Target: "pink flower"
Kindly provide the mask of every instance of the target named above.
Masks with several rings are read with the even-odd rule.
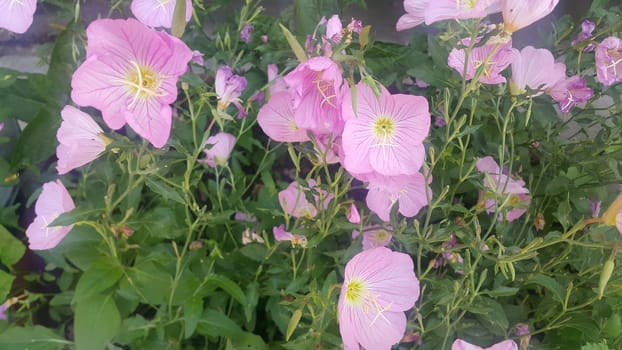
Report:
[[[377,247],[357,254],[346,264],[345,275],[338,303],[338,316],[340,332],[345,350],[357,350],[361,347],[371,350],[390,350],[393,345],[399,343],[406,331],[406,320],[405,311],[413,307],[419,296],[419,282],[414,272],[413,261],[409,255],[393,251],[384,247]]]
[[[560,104],[560,108],[562,112],[567,113],[577,103],[581,103],[586,102],[592,98],[593,94],[592,89],[588,87],[585,79],[577,75],[561,80],[552,87],[550,94],[553,99]]]
[[[57,138],[59,142],[56,153],[58,159],[57,170],[60,176],[72,170],[88,163],[96,159],[105,151],[107,144],[111,142],[108,138],[104,136],[103,131],[95,121],[87,114],[72,106],[65,106],[61,112],[63,121],[57,132]]]
[[[501,206],[503,211],[508,211],[498,217],[499,222],[505,219],[510,222],[516,220],[526,212],[530,202],[529,190],[525,186],[525,182],[519,178],[512,178],[502,173],[499,166],[493,158],[489,156],[477,160],[477,169],[485,175],[484,184],[485,190],[480,193],[480,202],[482,202],[487,213],[493,213],[498,210],[497,206]]]
[[[421,24],[425,21],[424,11],[429,4],[430,0],[404,0],[403,4],[406,14],[402,15],[398,20],[396,24],[396,30],[401,31],[415,27]]]
[[[0,0],[0,27],[19,34],[26,32],[32,23],[34,14],[36,10],[37,0]]]
[[[79,106],[90,106],[101,110],[105,122],[113,129],[119,129],[126,123],[137,133],[159,148],[167,142],[170,133],[172,120],[172,110],[170,105],[178,98],[176,85],[178,77],[186,72],[188,63],[192,57],[192,51],[180,40],[162,32],[155,32],[134,19],[122,20],[101,19],[91,23],[87,29],[87,59],[77,69],[72,78],[72,98]]]
[[[559,0],[501,0],[502,6],[502,11],[505,31],[511,33],[515,32],[535,22],[551,13],[556,6]]]
[[[343,80],[339,65],[327,57],[314,57],[302,63],[295,69],[283,78],[294,94],[294,118],[298,127],[312,132],[317,135],[340,134],[343,128],[343,120],[341,114],[341,92]]]
[[[350,208],[348,209],[346,214],[347,218],[350,223],[356,224],[360,223],[361,219],[359,212],[354,203],[352,203]]]
[[[335,14],[326,22],[326,32],[325,37],[330,40],[338,44],[341,42],[342,36],[343,27],[339,16]]]
[[[217,166],[224,166],[227,162],[236,142],[235,136],[225,132],[221,132],[213,136],[210,136],[206,141],[204,145],[206,158],[200,161],[213,168]]]
[[[611,36],[606,38],[597,46],[595,55],[597,74],[597,80],[607,87],[615,83],[622,81],[622,40],[616,37]]]
[[[250,42],[252,38],[252,34],[254,30],[254,26],[252,24],[246,23],[245,23],[242,28],[240,32],[240,38],[243,42],[247,44],[250,43]]]
[[[505,44],[489,44],[481,46],[477,46],[472,49],[469,56],[466,69],[466,77],[463,76],[465,64],[465,49],[459,49],[455,48],[449,53],[448,60],[448,65],[456,71],[467,80],[473,79],[477,71],[482,64],[485,64],[485,68],[480,76],[479,81],[484,84],[499,84],[507,81],[500,73],[512,63],[513,57],[512,44],[509,42]],[[469,45],[470,39],[463,39],[462,44],[466,46]],[[496,53],[492,54],[495,49]],[[496,45],[502,45],[499,47]]]
[[[285,230],[285,226],[283,223],[282,225],[273,227],[273,234],[276,241],[290,241],[293,246],[299,245],[304,249],[307,245],[307,240],[305,236],[301,235],[293,234]]]
[[[581,43],[586,40],[589,40],[592,36],[592,31],[596,28],[596,24],[589,20],[584,20],[581,25],[582,30],[577,36],[570,44],[574,46]],[[584,47],[583,52],[590,52],[594,50],[594,44],[590,43]]]
[[[262,106],[257,115],[257,122],[266,135],[275,141],[284,142],[303,142],[309,140],[306,130],[300,128],[297,124],[294,118],[294,111],[291,109],[294,102],[294,97],[287,91],[281,91],[271,96],[268,102]]]
[[[619,210],[616,216],[616,227],[620,233],[621,235],[622,233],[622,210]]]
[[[7,318],[6,311],[9,307],[9,302],[8,300],[1,304],[0,307],[0,320],[6,320]]]
[[[318,214],[318,208],[326,209],[333,196],[332,194],[328,194],[317,186],[315,180],[312,179],[308,181],[309,188],[304,187],[295,182],[290,183],[288,187],[284,190],[279,192],[278,196],[280,204],[284,211],[290,215],[297,218],[303,217],[308,219],[313,218]],[[314,199],[314,203],[310,203],[307,199],[305,193],[310,191],[315,192],[312,196]]]
[[[48,227],[57,217],[64,213],[74,209],[75,205],[68,192],[60,180],[44,183],[42,191],[35,205],[36,218],[29,226],[26,231],[29,242],[29,248],[33,250],[45,250],[53,248],[70,232],[74,225],[68,226],[60,226]]]
[[[253,230],[249,229],[251,228],[247,228],[243,231],[242,236],[242,245],[246,245],[253,242],[261,243],[265,243],[264,239]]]
[[[343,115],[346,122],[342,137],[345,169],[352,173],[363,174],[373,172],[388,176],[403,175],[413,175],[417,173],[423,164],[425,153],[423,141],[428,135],[431,121],[426,98],[418,96],[398,94],[392,95],[382,86],[380,86],[381,94],[378,98],[369,86],[363,83],[359,83],[356,88],[357,114],[355,114],[351,98],[345,98],[343,105]]]
[[[279,76],[278,71],[278,66],[275,64],[267,64],[267,77],[270,84],[269,89],[271,96],[281,91],[287,90],[288,88],[283,78]]]
[[[247,81],[244,77],[234,74],[229,66],[221,66],[217,71],[215,79],[215,90],[219,101],[218,106],[219,109],[224,110],[232,103],[233,103],[241,107],[239,98],[247,85]]]
[[[453,19],[465,19],[482,18],[486,16],[490,13],[489,7],[492,6],[493,12],[498,10],[498,6],[496,4],[500,0],[437,0],[435,1],[430,1],[424,12],[425,18],[425,23],[428,25],[442,20]]]
[[[383,228],[375,229],[363,232],[362,249],[365,250],[372,249],[378,247],[386,247],[390,242],[392,238],[392,234],[388,231]]]
[[[510,85],[511,94],[517,95],[525,93],[527,87],[533,90],[541,90],[530,96],[537,96],[543,93],[542,91],[550,88],[561,80],[566,78],[566,66],[562,63],[556,63],[552,54],[549,50],[543,49],[536,49],[532,46],[528,46],[519,51],[513,48],[514,54],[514,58],[512,64],[512,75]]]
[[[471,344],[461,339],[457,339],[452,345],[451,350],[518,350],[517,344],[512,340],[506,340],[499,343],[495,344],[490,347],[484,348]]]
[[[204,64],[204,54],[197,50],[193,50],[192,52],[192,56],[191,61],[197,64],[198,65],[203,66]]]
[[[131,10],[133,15],[141,22],[151,27],[158,27],[171,28],[172,26],[174,10],[176,5],[176,1],[148,0],[133,0],[131,4]],[[192,0],[186,0],[186,14],[185,19],[187,23],[192,17]]]
[[[404,175],[391,177],[379,175],[373,176],[370,180],[368,187],[369,191],[366,198],[366,202],[369,209],[378,215],[379,218],[386,222],[390,221],[390,212],[392,207],[395,203],[399,203],[399,212],[406,217],[413,217],[424,207],[428,204],[427,198],[432,196],[432,192],[426,181],[425,177],[421,173],[417,173],[413,175]]]

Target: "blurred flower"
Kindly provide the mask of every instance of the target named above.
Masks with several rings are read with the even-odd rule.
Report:
[[[316,160],[318,164],[334,164],[340,161],[338,156],[339,150],[339,142],[340,138],[334,141],[332,135],[319,135],[313,143],[314,149],[315,154],[317,158]]]
[[[595,55],[597,74],[597,80],[607,87],[615,83],[622,81],[622,40],[613,36],[611,36],[606,38],[597,46]]]
[[[359,33],[359,35],[363,28],[362,22],[363,21],[352,18],[350,23],[348,24],[346,29],[348,32]]]
[[[242,212],[236,212],[234,215],[234,219],[238,221],[256,222],[257,220],[257,218],[252,215]]]
[[[361,219],[359,212],[354,203],[352,203],[350,208],[347,210],[346,214],[347,218],[350,223],[356,224],[360,223]]]
[[[205,149],[204,150],[206,158],[198,161],[205,163],[210,167],[223,166],[227,163],[236,141],[236,139],[234,135],[225,132],[221,132],[213,136],[210,136],[206,141],[204,145]]]
[[[622,235],[622,194],[618,196],[601,217],[602,221],[605,225],[611,226],[615,226]]]
[[[571,43],[571,45],[575,46],[580,43],[591,38],[592,33],[596,26],[595,23],[589,20],[584,20],[581,25],[582,30],[577,36]],[[590,43],[582,50],[585,52],[590,52],[594,50],[594,44]]]
[[[518,350],[517,344],[512,340],[506,340],[499,343],[495,344],[490,347],[484,348],[477,346],[460,339],[456,339],[452,345],[451,350]]]
[[[431,0],[404,0],[403,4],[406,14],[402,15],[398,20],[396,24],[396,30],[401,31],[412,28],[421,24],[425,22],[425,17],[424,12],[428,5]]]
[[[593,218],[599,217],[601,209],[601,206],[602,202],[597,200],[596,201],[592,201],[590,202],[591,214]]]
[[[191,61],[201,66],[205,65],[204,64],[204,54],[197,50],[193,50],[192,52],[192,56]]]
[[[437,115],[435,116],[434,117],[434,126],[441,128],[446,126],[446,124],[445,120],[443,116],[439,116]]]
[[[284,142],[303,142],[309,140],[306,130],[299,128],[294,118],[294,112],[292,108],[294,101],[294,97],[287,91],[281,91],[271,96],[267,103],[262,106],[259,111],[257,117],[257,122],[266,135],[275,141]]]
[[[310,219],[315,217],[318,212],[318,208],[326,209],[333,196],[332,194],[328,194],[323,190],[316,186],[316,181],[312,179],[308,181],[309,188],[304,187],[296,182],[291,182],[285,190],[279,192],[278,196],[280,205],[285,212],[294,217],[298,218],[302,217]],[[320,193],[321,197],[317,194],[313,194],[314,203],[310,203],[304,194],[312,190]]]
[[[326,22],[326,32],[325,37],[330,40],[337,44],[341,42],[343,32],[343,28],[340,17],[335,14]]]
[[[343,120],[341,114],[341,92],[343,80],[341,69],[338,64],[327,57],[314,57],[302,63],[283,78],[290,88],[294,97],[294,119],[298,128],[313,132],[316,136],[332,134],[339,135],[343,128]]]
[[[135,132],[149,141],[155,147],[162,148],[169,138],[172,120],[172,110],[170,105],[177,99],[177,78],[186,72],[188,63],[192,57],[192,52],[182,41],[163,32],[155,32],[134,19],[123,20],[101,19],[91,23],[87,29],[87,58],[73,74],[71,95],[74,102],[81,106],[90,106],[100,110],[107,125],[113,129],[119,129],[127,123]]]
[[[56,154],[58,159],[57,168],[58,173],[62,175],[72,170],[88,163],[99,157],[105,150],[107,145],[112,141],[103,134],[103,131],[95,121],[87,114],[72,106],[67,105],[61,110],[62,121],[61,125],[57,132],[57,139],[59,144],[56,150]]]
[[[4,122],[0,122],[0,131],[2,131],[3,130],[5,125]]]
[[[19,34],[26,32],[33,22],[33,18],[37,5],[37,0],[0,0],[0,27]]]
[[[386,247],[390,242],[392,238],[392,234],[384,228],[380,228],[378,229],[366,230],[363,232],[362,247],[363,250],[366,250],[378,247]]]
[[[413,260],[409,255],[393,251],[384,247],[378,247],[361,252],[356,255],[346,264],[345,275],[338,303],[338,316],[340,332],[345,349],[357,349],[361,346],[366,349],[383,350],[389,350],[392,345],[399,343],[405,333],[407,320],[404,311],[413,307],[419,296],[419,282],[414,272]]]
[[[387,176],[404,175],[414,175],[419,171],[424,161],[425,153],[423,141],[428,135],[431,121],[427,101],[424,97],[400,94],[392,95],[384,87],[380,86],[381,95],[377,97],[369,86],[363,82],[356,85],[357,106],[352,106],[352,98],[345,98],[343,105],[343,116],[346,121],[342,137],[344,159],[343,164],[344,168],[352,173],[363,174],[374,172]]]
[[[510,177],[502,173],[500,167],[492,157],[488,156],[477,160],[477,169],[486,176],[483,182],[485,190],[480,192],[480,201],[483,205],[487,213],[493,213],[497,210],[497,206],[503,206],[511,209],[504,214],[497,217],[500,222],[506,219],[511,222],[515,220],[524,214],[529,206],[530,202],[529,190],[525,186],[524,182],[521,178],[515,179]]]
[[[390,221],[390,214],[392,206],[398,201],[399,207],[399,213],[406,217],[413,217],[424,207],[428,204],[427,196],[432,197],[432,192],[424,177],[420,172],[413,175],[387,176],[377,175],[369,179],[368,189],[369,189],[366,199],[367,206],[372,211],[377,214],[379,218],[386,222]],[[428,194],[426,197],[426,190]]]
[[[542,213],[538,213],[536,216],[536,218],[534,220],[534,226],[536,230],[540,231],[544,229],[545,223],[545,219],[543,214]]]
[[[499,74],[512,63],[514,53],[512,49],[511,41],[504,44],[488,44],[481,46],[477,46],[472,49],[468,58],[466,70],[466,76],[464,76],[465,60],[465,53],[466,49],[452,49],[448,57],[448,65],[456,71],[467,80],[473,79],[478,69],[483,65],[485,65],[484,69],[479,78],[479,81],[484,84],[498,84],[506,82],[506,78]],[[461,44],[465,46],[469,45],[470,39],[462,39]],[[480,38],[476,40],[479,42]]]
[[[493,12],[498,12],[499,8],[496,3],[500,0],[437,0],[435,1],[430,1],[424,11],[425,23],[429,25],[435,22],[451,19],[459,20],[464,19],[482,18]]]
[[[551,13],[556,6],[559,0],[501,0],[502,6],[502,12],[504,24],[504,28],[506,32],[511,33],[515,32],[535,22]]]
[[[74,202],[66,189],[59,179],[44,184],[42,191],[36,202],[35,207],[36,218],[29,226],[26,231],[29,242],[29,248],[33,250],[45,250],[53,248],[71,231],[74,225],[66,226],[58,226],[48,227],[56,218],[62,214],[70,211],[75,208]]]
[[[563,113],[567,113],[577,103],[581,103],[586,102],[592,98],[593,92],[591,88],[587,87],[587,83],[585,79],[577,75],[561,80],[551,87],[550,95],[553,99],[560,104],[560,109]]]
[[[253,230],[247,228],[243,231],[242,236],[242,245],[246,245],[253,242],[261,243],[265,243],[264,239],[260,236]]]
[[[141,22],[151,27],[157,27],[172,28],[173,18],[176,2],[177,1],[148,0],[133,0],[131,4],[131,10],[133,15]],[[192,17],[192,0],[186,0],[186,8],[185,19],[187,23]]]
[[[245,23],[240,32],[240,39],[244,42],[248,44],[250,42],[252,38],[252,34],[254,30],[254,26],[251,24]]]
[[[8,300],[1,304],[0,307],[0,320],[6,320],[7,318],[6,311],[9,307],[9,302]]]
[[[549,50],[543,49],[536,49],[532,46],[528,46],[519,51],[513,48],[514,54],[512,65],[512,75],[510,83],[510,90],[513,95],[518,95],[526,92],[527,87],[533,90],[541,90],[531,95],[531,97],[538,96],[545,90],[550,88],[561,80],[566,78],[566,66],[562,63],[556,63],[552,54]]]
[[[283,223],[282,225],[273,227],[273,231],[274,237],[276,241],[291,241],[291,244],[294,246],[298,245],[303,248],[306,248],[307,244],[307,240],[305,236],[301,235],[293,234],[285,230],[285,226]]]
[[[222,66],[216,71],[215,84],[215,89],[218,99],[218,107],[220,110],[224,110],[232,103],[238,107],[238,110],[243,110],[239,98],[247,86],[247,82],[246,78],[234,74],[229,66]]]
[[[267,44],[269,40],[268,35],[261,35],[260,40],[261,38],[261,41],[265,44],[266,42]]]
[[[288,88],[283,78],[278,75],[278,66],[275,64],[267,64],[267,77],[270,84],[269,89],[270,95],[274,95],[278,92],[287,90]]]

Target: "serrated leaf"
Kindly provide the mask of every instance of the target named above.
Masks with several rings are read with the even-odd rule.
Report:
[[[76,350],[97,350],[104,349],[109,341],[118,333],[121,323],[121,316],[114,300],[111,295],[103,295],[99,294],[82,300],[76,303],[74,329]]]
[[[3,242],[0,245],[0,262],[6,266],[11,266],[18,262],[25,253],[25,247],[22,242],[12,235],[4,226],[0,225],[0,242]]]

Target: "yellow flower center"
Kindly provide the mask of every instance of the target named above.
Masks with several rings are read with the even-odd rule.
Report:
[[[395,123],[393,119],[387,116],[380,116],[373,122],[373,131],[378,141],[382,144],[387,144],[390,140],[394,132],[395,128]]]
[[[478,1],[479,0],[456,0],[456,9],[465,8],[469,9],[473,9],[476,5]]]
[[[161,82],[163,77],[161,76],[148,66],[139,64],[132,61],[131,64],[131,69],[128,71],[124,80],[120,80],[126,87],[128,91],[133,97],[128,106],[129,107],[133,106],[139,98],[146,99],[163,96],[165,93],[160,88]]]
[[[383,230],[380,230],[376,232],[375,236],[375,240],[380,243],[383,243],[387,238],[387,231]]]
[[[362,280],[358,279],[353,279],[347,284],[345,294],[346,301],[351,304],[359,305],[363,303],[365,299],[366,289],[364,284]]]

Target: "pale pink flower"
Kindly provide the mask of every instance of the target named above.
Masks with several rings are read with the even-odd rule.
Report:
[[[415,27],[421,24],[425,21],[424,11],[429,4],[430,0],[404,0],[403,5],[404,9],[406,13],[399,18],[396,24],[396,30],[401,31]]]
[[[57,139],[59,144],[56,150],[56,154],[58,159],[57,168],[58,173],[62,175],[72,170],[88,163],[96,159],[105,151],[106,147],[110,140],[104,136],[103,131],[95,121],[87,114],[72,106],[65,106],[61,112],[61,115],[63,120],[60,127],[57,132]]]
[[[356,224],[360,223],[361,219],[359,212],[357,208],[354,203],[352,203],[346,214],[347,218],[350,223]]]
[[[480,201],[483,205],[487,213],[493,213],[497,211],[497,206],[503,206],[504,215],[499,215],[497,220],[502,221],[505,219],[510,222],[516,220],[526,212],[529,206],[531,197],[528,190],[525,186],[525,182],[519,178],[513,178],[503,174],[499,166],[493,158],[489,156],[477,160],[477,169],[485,175],[483,184],[486,190],[480,192]]]
[[[451,350],[518,350],[517,344],[512,340],[506,340],[499,343],[495,344],[490,347],[484,348],[477,346],[460,339],[457,339],[452,345]]]
[[[592,37],[592,33],[596,27],[595,23],[589,20],[584,20],[581,25],[582,30],[577,36],[570,44],[574,46],[581,43],[586,40],[588,40]],[[583,52],[590,52],[594,50],[594,44],[590,43],[584,47]]]
[[[267,103],[262,106],[259,111],[257,117],[257,122],[266,135],[275,141],[284,142],[303,142],[309,140],[306,130],[302,129],[298,126],[294,117],[294,112],[292,108],[294,102],[294,98],[290,92],[286,91],[281,91],[271,96]]]
[[[191,61],[197,64],[198,65],[203,66],[204,64],[204,54],[197,50],[193,50],[192,52],[192,56]]]
[[[48,227],[57,217],[66,212],[73,210],[75,206],[73,201],[67,190],[59,180],[44,183],[42,191],[37,200],[35,207],[36,218],[29,226],[26,231],[29,242],[29,248],[33,250],[45,250],[53,248],[71,231],[74,225],[66,226],[58,226]]]
[[[252,34],[254,30],[254,26],[252,24],[246,23],[245,23],[242,28],[240,32],[240,38],[243,42],[249,44],[252,38]]]
[[[215,78],[215,89],[218,99],[218,109],[224,110],[232,103],[239,105],[241,107],[239,98],[247,86],[247,82],[246,78],[234,74],[229,66],[221,66],[217,71]]]
[[[265,44],[266,42],[267,44],[269,39],[268,35],[261,35],[260,37],[261,41]]]
[[[287,90],[288,88],[283,78],[279,76],[278,71],[278,66],[275,64],[267,64],[267,75],[268,81],[270,85],[269,87],[270,95],[273,95],[281,91]]]
[[[479,81],[484,84],[498,84],[506,82],[506,78],[500,73],[512,63],[514,53],[512,50],[512,44],[509,42],[504,44],[488,44],[481,46],[477,46],[472,49],[468,58],[466,70],[466,76],[463,76],[464,72],[466,55],[466,49],[452,49],[448,57],[448,65],[456,71],[467,80],[473,79],[478,69],[484,64],[484,69],[480,76]],[[465,39],[461,41],[464,46],[469,46],[470,39]]]
[[[622,40],[613,36],[611,36],[606,38],[597,46],[595,55],[597,74],[597,80],[607,87],[615,83],[622,81]]]
[[[314,147],[314,151],[317,158],[317,162],[321,163],[332,164],[338,163],[340,160],[338,155],[340,146],[337,142],[341,139],[338,137],[335,141],[331,135],[319,135],[313,143]]]
[[[252,215],[242,212],[236,212],[234,215],[234,219],[238,221],[255,222],[257,221],[257,218]]]
[[[280,205],[285,212],[294,217],[298,218],[303,217],[308,219],[313,218],[317,215],[319,209],[326,209],[334,196],[332,194],[328,194],[317,186],[315,180],[312,179],[308,181],[309,188],[304,187],[296,182],[291,182],[285,190],[279,192],[278,196]],[[313,193],[314,203],[309,202],[305,194],[311,191]]]
[[[365,250],[372,249],[378,247],[384,247],[388,246],[392,238],[392,234],[384,228],[377,229],[367,230],[363,232],[362,249]]]
[[[560,104],[560,110],[565,113],[569,112],[572,107],[576,104],[586,102],[592,98],[593,92],[591,88],[587,87],[587,83],[586,80],[578,75],[561,80],[551,88],[550,94],[553,99]]]
[[[338,303],[338,316],[340,332],[345,350],[358,350],[362,347],[371,350],[390,350],[393,345],[399,343],[405,333],[407,320],[404,311],[413,307],[419,296],[419,282],[414,272],[414,267],[412,259],[409,255],[393,251],[384,247],[377,247],[357,254],[346,264],[344,280]]]
[[[151,27],[158,27],[171,28],[172,26],[174,10],[176,5],[176,0],[133,0],[131,4],[131,10],[133,15],[141,22]],[[192,0],[186,0],[186,10],[185,19],[187,23],[192,17]]]
[[[390,213],[392,206],[397,202],[399,206],[399,213],[406,217],[413,217],[424,207],[428,204],[428,197],[432,198],[432,192],[424,176],[420,172],[413,175],[389,176],[376,175],[369,179],[368,187],[369,191],[366,198],[366,202],[369,209],[378,215],[379,218],[386,222],[390,221]]]
[[[264,239],[253,230],[249,229],[251,228],[247,228],[243,231],[242,236],[242,245],[246,245],[253,242],[261,243],[265,243]]]
[[[430,1],[424,12],[425,18],[425,23],[428,25],[442,20],[455,19],[459,20],[466,19],[482,18],[486,16],[490,13],[497,12],[499,8],[498,4],[499,0],[436,0],[434,1]]]
[[[551,13],[556,6],[559,0],[501,0],[502,6],[502,11],[505,31],[511,33],[515,32],[535,22]]]
[[[273,227],[273,234],[276,241],[290,241],[293,246],[299,245],[304,249],[307,245],[307,240],[305,236],[291,233],[285,230],[285,224],[280,224],[282,225]]]
[[[343,128],[343,120],[341,114],[341,93],[343,81],[342,73],[338,64],[327,57],[314,57],[298,65],[296,69],[286,75],[284,79],[294,95],[294,118],[298,127],[312,132],[317,135],[340,134]]]
[[[342,36],[343,27],[339,16],[335,14],[331,18],[327,20],[326,25],[326,32],[325,37],[330,40],[338,44],[341,42]]]
[[[537,91],[530,96],[538,96],[545,90],[550,88],[561,80],[566,78],[566,66],[562,63],[556,63],[552,54],[548,49],[537,49],[531,46],[528,46],[519,51],[513,48],[514,54],[512,65],[512,75],[510,85],[511,94],[517,95],[525,93],[527,88]]]
[[[101,19],[91,23],[87,29],[87,59],[74,73],[72,79],[72,98],[78,105],[95,107],[100,110],[107,125],[113,129],[119,129],[126,123],[138,134],[146,139],[157,148],[164,146],[170,135],[172,119],[172,110],[170,105],[177,99],[177,89],[176,85],[178,77],[186,72],[188,64],[192,57],[192,52],[182,41],[163,32],[156,32],[134,19],[123,20]]]
[[[621,210],[617,213],[616,218],[616,227],[620,233],[621,235],[622,233],[622,210]]]
[[[425,153],[423,141],[427,136],[429,131],[431,121],[426,98],[418,96],[398,94],[392,95],[384,87],[380,86],[381,95],[377,97],[369,86],[360,82],[356,87],[356,115],[350,98],[345,98],[343,105],[343,115],[346,122],[342,136],[345,169],[352,173],[363,174],[373,172],[388,176],[403,175],[414,175],[419,171],[424,161]]]
[[[6,311],[9,307],[9,302],[8,300],[1,304],[0,307],[0,320],[6,320],[7,318]]]
[[[19,34],[26,32],[33,22],[33,17],[36,10],[37,2],[36,0],[0,0],[0,27]]]
[[[227,163],[236,141],[236,139],[234,135],[225,132],[221,132],[217,134],[209,137],[204,144],[206,158],[199,161],[206,163],[209,167],[223,166]]]

